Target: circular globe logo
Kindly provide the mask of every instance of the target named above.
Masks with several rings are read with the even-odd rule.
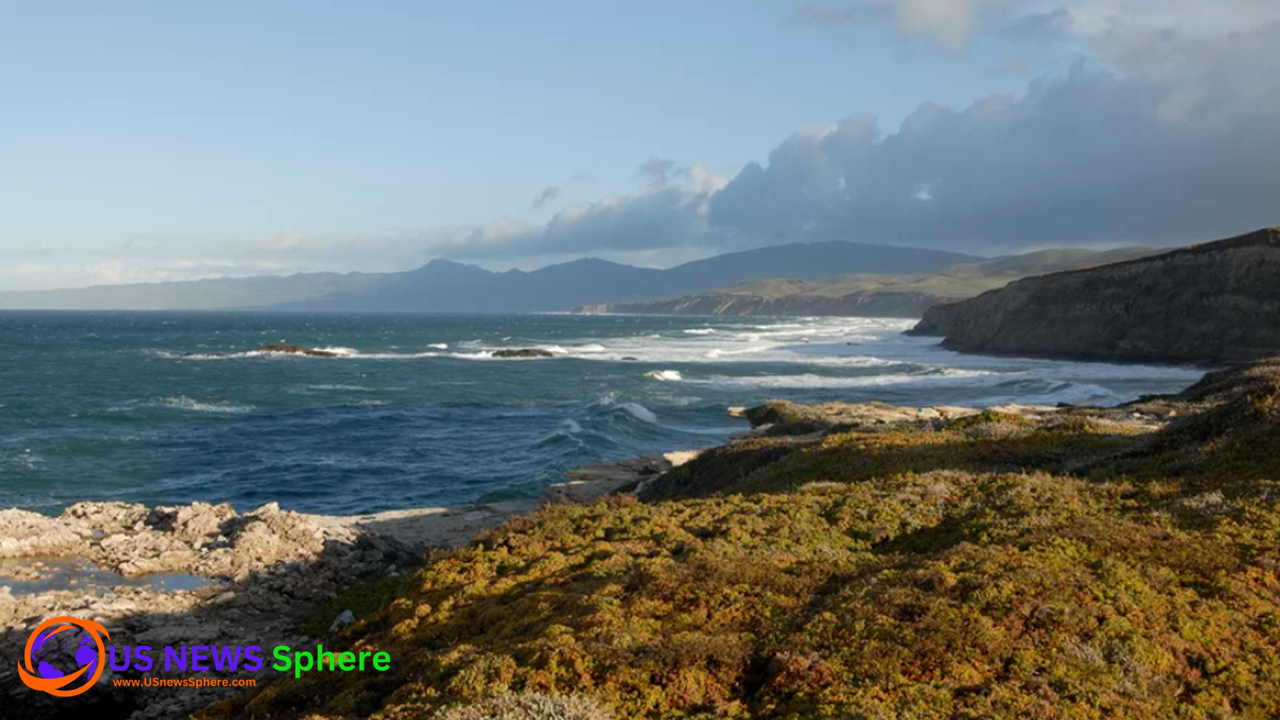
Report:
[[[20,679],[30,688],[60,697],[71,697],[86,692],[101,677],[106,661],[106,654],[103,638],[110,636],[100,623],[65,616],[48,619],[33,631],[26,645],[23,660],[19,667]]]

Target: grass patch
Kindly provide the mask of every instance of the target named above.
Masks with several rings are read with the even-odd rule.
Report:
[[[350,610],[357,620],[367,619],[388,608],[390,604],[407,586],[406,577],[385,577],[369,583],[352,586],[335,597],[304,616],[299,623],[299,629],[308,636],[318,638],[326,637],[333,622],[343,611]]]

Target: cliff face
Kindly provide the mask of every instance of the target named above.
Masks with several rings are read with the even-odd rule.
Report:
[[[910,334],[944,336],[946,345],[966,351],[1091,357],[1116,359],[1206,362],[1247,360],[1280,354],[1280,228],[1273,228],[1226,240],[1193,246],[1160,255],[1088,269],[1027,278],[967,300],[932,307]]]
[[[728,293],[708,293],[680,298],[643,302],[588,306],[580,307],[580,312],[592,314],[620,313],[628,314],[714,315],[729,316],[826,316],[916,318],[937,303],[955,299],[924,293],[902,292],[863,292],[840,296],[796,295],[779,298],[769,298],[752,295]]]

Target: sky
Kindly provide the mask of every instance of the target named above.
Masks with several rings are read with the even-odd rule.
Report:
[[[1273,0],[788,0],[434,1],[46,1],[0,5],[0,291],[307,271],[395,271],[445,257],[503,270],[591,256],[660,268],[715,253],[798,240],[847,240],[1003,254],[1059,245],[1175,244],[1211,239],[1280,223],[1280,5]]]

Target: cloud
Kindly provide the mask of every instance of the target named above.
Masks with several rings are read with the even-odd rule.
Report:
[[[819,27],[850,26],[892,26],[900,38],[910,40],[923,38],[931,41],[952,54],[957,54],[968,47],[979,24],[980,13],[1012,4],[1013,0],[863,0],[842,6],[800,5],[796,11],[796,20],[801,24]]]
[[[44,290],[99,285],[187,281],[213,278],[276,274],[289,271],[291,266],[268,263],[244,263],[220,258],[202,258],[167,260],[157,260],[140,257],[108,258],[91,254],[75,253],[53,260],[0,264],[0,286],[6,290]]]
[[[634,172],[642,191],[567,205],[543,225],[508,218],[435,243],[425,252],[469,260],[618,253],[646,256],[698,248],[720,250],[808,238],[1008,250],[1052,244],[1194,242],[1280,221],[1274,189],[1280,180],[1280,58],[1272,49],[1280,24],[1266,24],[1242,31],[1206,35],[1120,23],[1088,39],[1094,60],[1078,62],[1064,74],[1035,79],[1022,95],[990,95],[960,109],[925,102],[897,128],[885,132],[872,115],[854,114],[826,129],[798,131],[781,142],[765,160],[746,164],[731,181],[698,165],[650,155]],[[1006,20],[989,26],[1021,34],[1028,43],[1068,27],[1063,14],[1050,9],[1033,16],[1026,7],[978,1],[984,12],[1004,11]],[[811,15],[810,22],[862,22],[856,15]],[[1026,63],[1015,59],[997,68],[1003,73],[1027,73]]]
[[[675,176],[684,171],[675,161],[661,158],[652,154],[637,170],[635,174],[637,179],[647,184],[650,190],[658,190],[668,185]]]
[[[1020,58],[1011,58],[992,67],[988,70],[989,74],[996,76],[1008,76],[1025,74],[1030,71],[1030,66],[1026,61]]]
[[[710,201],[709,227],[773,239],[822,238],[971,247],[1122,241],[1163,242],[1205,239],[1276,223],[1280,216],[1275,189],[1280,185],[1280,59],[1271,48],[1280,24],[1269,24],[1244,33],[1196,38],[1168,32],[1119,36],[1108,68],[1079,62],[1066,76],[1035,81],[1023,98],[1001,95],[983,99],[960,111],[932,103],[921,106],[894,134],[882,135],[868,118],[856,115],[824,131],[798,133],[777,146],[765,164],[750,164]]]
[[[1064,7],[1059,7],[1050,11],[1021,15],[1008,22],[997,30],[995,34],[1005,39],[1041,44],[1049,44],[1062,40],[1070,32],[1072,24],[1072,13]]]
[[[1280,18],[1280,3],[1270,0],[1049,0],[856,0],[840,5],[799,4],[794,16],[801,25],[822,28],[847,27],[888,28],[905,41],[924,39],[954,55],[960,55],[977,37],[986,35],[999,40],[1045,45],[1064,41],[1074,43],[1120,31],[1143,29],[1206,36],[1248,30]]]
[[[1208,36],[1250,30],[1280,18],[1280,3],[1269,0],[1120,0],[1069,0],[1058,4],[1070,11],[1072,32],[1093,35],[1102,34],[1119,28],[1173,31],[1192,36]]]
[[[1158,244],[1209,239],[1280,222],[1280,54],[1273,49],[1280,34],[1280,2],[1262,0],[868,0],[853,3],[798,6],[796,20],[808,26],[893,32],[905,40],[924,40],[956,54],[976,38],[999,44],[1000,56],[1035,57],[1038,66],[1055,53],[1022,45],[1060,44],[1067,54],[1087,57],[1059,75],[1035,78],[1020,95],[993,95],[959,108],[925,102],[897,128],[881,128],[875,117],[856,113],[825,129],[797,131],[777,144],[766,158],[717,173],[687,161],[650,156],[635,170],[635,191],[559,206],[571,192],[586,193],[595,179],[583,172],[538,192],[531,208],[558,208],[545,224],[509,217],[482,226],[380,229],[344,234],[289,229],[255,240],[133,238],[111,252],[77,252],[72,241],[23,250],[0,248],[0,287],[36,287],[319,270],[388,271],[417,267],[432,257],[455,257],[502,266],[594,254],[659,264],[704,253],[810,238],[1009,251],[1057,244],[1138,242]],[[987,69],[1009,75],[1029,72],[1016,58]]]
[[[466,236],[464,242],[456,244],[457,248],[456,252],[463,253],[467,250],[483,249],[483,254],[487,254],[495,248],[500,250],[506,248],[523,246],[534,242],[544,234],[544,228],[526,221],[505,217],[496,221],[474,229]],[[444,238],[438,238],[431,246],[456,245],[450,241],[440,242]]]
[[[572,204],[561,209],[543,226],[512,218],[504,218],[472,230],[462,242],[436,247],[442,255],[459,259],[560,255],[585,252],[646,253],[663,249],[724,246],[741,237],[734,229],[712,230],[707,225],[710,198],[728,184],[728,179],[696,164],[685,165],[653,155],[636,169],[636,178],[645,184],[645,190],[636,194],[614,194],[596,201]]]
[[[561,190],[557,185],[549,185],[540,191],[535,197],[531,204],[531,209],[536,210],[540,209],[560,196]]]

